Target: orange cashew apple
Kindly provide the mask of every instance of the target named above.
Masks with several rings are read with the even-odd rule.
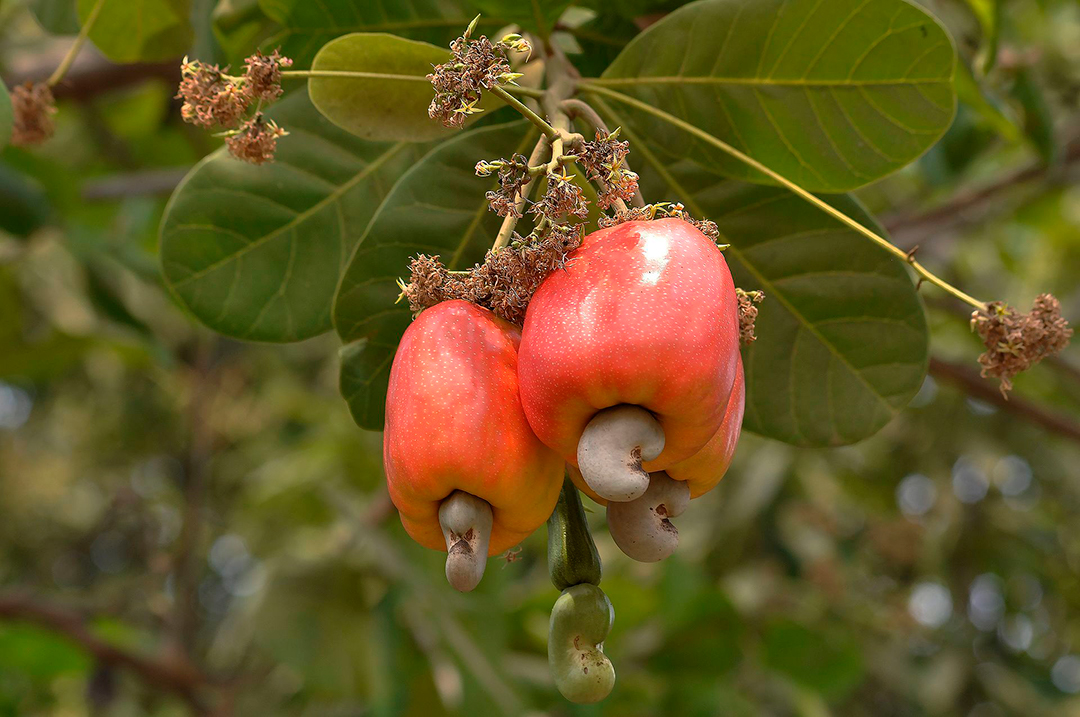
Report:
[[[518,367],[522,405],[535,434],[581,472],[573,478],[588,495],[624,503],[641,497],[649,486],[649,473],[661,471],[693,456],[714,436],[723,421],[739,365],[738,303],[732,279],[720,248],[691,224],[675,217],[651,221],[631,221],[590,234],[568,258],[566,269],[549,275],[533,296],[525,317]]]
[[[487,557],[510,549],[546,521],[554,509],[562,484],[563,460],[536,437],[527,421],[519,401],[518,378],[519,329],[487,310],[456,299],[425,309],[404,333],[391,368],[386,405],[384,460],[389,492],[407,532],[422,546],[447,551],[446,577],[457,590],[472,590],[482,577]]]

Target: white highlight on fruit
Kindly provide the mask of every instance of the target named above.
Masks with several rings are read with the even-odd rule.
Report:
[[[642,462],[655,459],[663,451],[665,440],[663,428],[652,414],[639,406],[621,405],[599,411],[587,425],[579,441],[577,455],[579,469],[587,485],[604,499],[617,502],[632,501],[642,496],[649,487],[649,475],[642,467]]]
[[[490,504],[474,495],[461,491],[454,491],[439,506],[439,519],[446,543],[448,553],[445,568],[447,580],[457,590],[463,592],[471,591],[478,585],[485,571],[490,537],[492,532],[493,516]]]
[[[687,482],[672,479],[664,471],[650,474],[649,487],[641,497],[628,503],[609,502],[607,506],[607,516],[610,534],[618,546],[628,557],[641,562],[655,562],[670,556],[678,546],[678,530],[669,520],[683,513],[690,502],[690,491]]]

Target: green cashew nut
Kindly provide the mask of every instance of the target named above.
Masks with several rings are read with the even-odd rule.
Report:
[[[601,577],[601,564],[599,555],[592,539],[578,491],[568,476],[565,480],[557,505],[548,521],[548,562],[550,576],[555,587],[561,591],[569,587],[583,583],[599,584]]]
[[[549,666],[560,693],[569,701],[581,704],[595,703],[607,697],[615,684],[615,669],[603,651],[603,642],[611,630],[615,618],[612,603],[599,587],[586,583],[566,588],[556,601],[551,614],[548,643]]]

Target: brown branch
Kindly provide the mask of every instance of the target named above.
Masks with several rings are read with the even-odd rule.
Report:
[[[81,194],[83,199],[89,201],[105,201],[135,196],[165,196],[172,192],[190,169],[190,166],[172,169],[155,169],[101,177],[85,182],[82,187]]]
[[[949,382],[960,387],[965,393],[1010,412],[1050,431],[1080,442],[1080,425],[1064,415],[1047,410],[1028,400],[1015,396],[1008,398],[1003,397],[996,383],[984,379],[974,370],[965,365],[930,357],[930,373],[935,377]]]
[[[53,88],[55,98],[68,98],[83,101],[128,85],[140,83],[148,79],[163,79],[171,85],[178,85],[180,78],[180,58],[158,63],[113,64],[92,48],[86,47],[80,55],[62,81]],[[27,82],[41,82],[46,80],[56,67],[60,58],[70,45],[57,46],[55,51],[43,53],[20,63],[13,63],[3,79],[8,88]]]
[[[102,664],[128,670],[148,685],[176,695],[189,705],[196,714],[207,714],[207,707],[200,692],[212,682],[184,657],[179,655],[169,658],[144,655],[121,648],[100,638],[87,628],[84,617],[77,612],[51,605],[25,594],[0,595],[0,619],[15,620],[33,624],[64,636],[82,648]]]
[[[1059,163],[1048,166],[1040,161],[1034,161],[1010,172],[985,185],[960,192],[944,202],[923,211],[900,212],[884,219],[883,223],[891,234],[918,234],[906,242],[896,242],[903,247],[919,244],[941,232],[943,228],[961,223],[976,215],[980,218],[984,216],[987,209],[998,211],[1003,207],[1000,196],[1034,180],[1053,180],[1074,164],[1080,163],[1080,138],[1067,143]]]

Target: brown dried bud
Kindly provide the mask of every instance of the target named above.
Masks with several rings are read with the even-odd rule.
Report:
[[[264,119],[262,113],[257,113],[253,118],[244,123],[240,129],[226,137],[226,141],[230,154],[236,158],[256,165],[273,161],[276,150],[277,138],[289,134],[273,121]]]
[[[760,304],[764,298],[764,293],[760,291],[745,291],[736,287],[736,293],[738,301],[738,308],[740,343],[745,346],[756,341],[755,326],[758,310],[755,304]]]
[[[52,115],[57,112],[50,88],[44,83],[28,83],[14,87],[10,93],[14,119],[11,143],[16,146],[28,146],[42,143],[52,136],[55,127]]]
[[[435,90],[435,96],[429,107],[429,116],[440,121],[447,127],[461,127],[469,115],[483,111],[477,105],[482,97],[482,90],[513,82],[522,75],[513,72],[507,57],[508,52],[530,50],[528,43],[516,36],[508,36],[500,43],[492,43],[485,35],[473,40],[468,37],[470,33],[466,32],[465,36],[455,39],[450,46],[452,57],[445,63],[434,66],[432,73],[426,76]]]
[[[543,197],[532,205],[529,211],[538,217],[545,217],[553,224],[563,217],[570,216],[583,220],[588,217],[588,204],[580,187],[566,174],[547,174],[548,185]]]
[[[245,89],[252,100],[270,103],[280,97],[283,91],[281,87],[281,69],[292,66],[293,62],[290,58],[280,56],[279,50],[275,50],[269,55],[264,55],[258,51],[252,56],[245,59],[246,71],[244,76],[245,80]]]
[[[1041,294],[1035,300],[1030,313],[1020,314],[1003,302],[991,302],[985,310],[973,311],[971,322],[972,329],[979,335],[987,349],[978,359],[982,367],[981,376],[999,378],[1001,392],[1005,397],[1012,386],[1012,378],[1047,357],[1058,353],[1066,347],[1073,332],[1060,312],[1060,302],[1050,294]]]
[[[623,212],[618,212],[613,216],[602,216],[598,223],[601,228],[611,227],[629,221],[646,221],[663,218],[678,218],[691,224],[714,242],[719,242],[720,234],[718,226],[709,219],[696,220],[685,208],[681,203],[660,202],[642,207],[632,207]]]
[[[519,195],[523,188],[530,180],[527,158],[520,154],[514,154],[510,160],[501,159],[491,163],[479,162],[476,168],[476,173],[480,176],[488,176],[493,171],[498,171],[499,189],[488,191],[486,197],[490,205],[491,210],[503,218],[511,214],[519,218],[521,214],[517,206]]]
[[[197,61],[189,61],[186,57],[181,66],[181,80],[176,98],[185,100],[180,111],[183,119],[190,123],[206,127],[218,125],[225,127],[235,127],[246,113],[251,103],[251,96],[245,89],[228,77],[224,73],[217,65],[204,65]]]

